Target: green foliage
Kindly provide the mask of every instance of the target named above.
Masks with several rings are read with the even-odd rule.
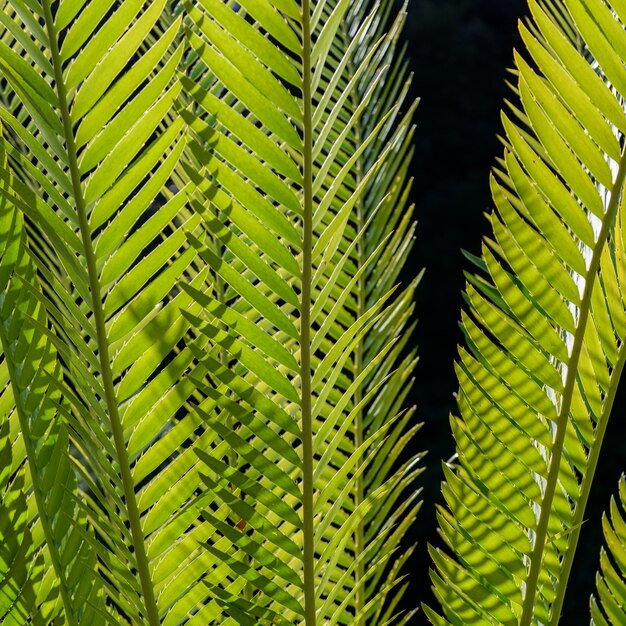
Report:
[[[610,521],[608,515],[603,515],[602,523],[609,551],[609,555],[602,549],[600,557],[600,570],[596,578],[597,589],[600,602],[600,607],[595,598],[591,598],[591,606],[592,624],[605,626],[622,624],[626,616],[626,605],[624,601],[626,584],[626,524],[623,511],[626,505],[626,481],[623,475],[619,482],[619,500],[621,504],[621,509],[613,498],[611,499],[610,510]]]
[[[415,612],[397,610],[405,588],[400,570],[411,553],[400,546],[418,510],[417,494],[408,492],[419,472],[419,458],[401,454],[419,427],[404,405],[416,354],[410,343],[415,280],[403,289],[395,287],[413,240],[409,173],[414,105],[406,104],[407,68],[396,48],[405,14],[392,15],[392,2],[261,0],[156,0],[3,0],[0,24],[0,612],[2,624],[226,624],[383,625],[409,623]],[[626,10],[617,0],[529,0],[532,19],[520,29],[526,52],[515,55],[515,102],[503,118],[505,150],[490,179],[495,208],[476,274],[469,274],[462,324],[466,339],[457,364],[459,416],[450,418],[458,455],[446,467],[438,518],[445,547],[432,549],[434,590],[441,608],[423,607],[433,625],[558,624],[589,495],[626,356],[625,257]],[[591,614],[593,624],[623,624],[626,619],[626,484],[622,478],[608,518]]]
[[[392,16],[392,3],[276,0],[185,2],[175,6],[140,0],[6,0],[0,15],[0,150],[0,340],[0,490],[0,621],[4,624],[325,624],[406,623],[412,614],[397,611],[402,592],[400,569],[410,553],[399,546],[420,505],[406,490],[420,471],[415,457],[397,458],[418,428],[404,402],[416,354],[409,344],[414,281],[402,291],[395,288],[413,239],[408,177],[413,107],[400,114],[408,86],[406,66],[395,54],[404,15]]]
[[[447,506],[439,509],[439,525],[448,550],[431,549],[436,568],[431,578],[446,619],[427,609],[433,624],[552,624],[558,624],[594,474],[626,356],[624,290],[624,180],[626,175],[623,61],[626,57],[623,4],[597,0],[529,1],[533,21],[520,29],[528,55],[515,54],[518,101],[503,118],[505,151],[490,180],[496,210],[489,216],[493,234],[484,241],[479,273],[469,276],[462,326],[467,342],[457,365],[459,417],[450,418],[459,459],[447,468],[443,493]],[[624,622],[623,606],[616,600],[625,582],[603,559],[598,589],[603,607],[615,624]],[[607,539],[617,559],[620,551],[607,524]],[[593,616],[596,623],[606,623],[594,602]],[[613,523],[619,528],[620,515],[613,515]]]

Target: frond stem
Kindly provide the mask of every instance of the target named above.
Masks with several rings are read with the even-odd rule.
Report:
[[[143,599],[149,626],[160,626],[160,621],[151,578],[137,501],[114,387],[99,279],[85,202],[82,190],[80,173],[66,90],[62,70],[62,64],[58,44],[58,38],[51,11],[50,0],[42,0],[46,27],[48,35],[56,88],[67,146],[69,165],[81,238],[83,245],[89,281],[102,381],[121,475],[137,567],[143,594]]]
[[[302,0],[303,23],[302,40],[304,125],[303,130],[303,196],[303,269],[302,273],[300,347],[301,352],[302,432],[303,466],[303,491],[302,500],[303,522],[303,563],[305,626],[316,626],[316,597],[314,571],[314,551],[313,468],[313,444],[311,382],[311,338],[310,334],[311,310],[313,195],[313,147],[312,108],[311,29],[310,0]]]
[[[611,385],[604,402],[603,410],[595,432],[595,437],[589,455],[587,469],[582,485],[580,496],[576,506],[575,513],[572,524],[571,540],[564,558],[559,578],[556,598],[553,604],[550,622],[550,626],[557,626],[559,622],[568,582],[576,552],[577,545],[582,527],[583,519],[601,449],[617,391],[620,378],[626,363],[626,342],[622,342],[617,360],[611,378],[617,382]]]
[[[619,169],[611,193],[611,197],[592,256],[588,270],[581,304],[579,317],[569,362],[555,437],[553,443],[545,494],[541,506],[541,510],[531,557],[530,569],[526,583],[526,594],[523,602],[520,626],[530,626],[533,617],[538,578],[542,567],[542,557],[547,535],[552,503],[557,485],[564,443],[580,356],[584,341],[584,335],[590,311],[591,298],[601,258],[601,254],[617,210],[620,194],[626,175],[626,155],[623,151],[620,161]],[[581,507],[583,514],[585,506],[581,496],[576,508]],[[576,544],[568,546],[568,553],[574,550]],[[578,538],[578,530],[574,528],[575,537]],[[558,584],[562,584],[562,576]]]

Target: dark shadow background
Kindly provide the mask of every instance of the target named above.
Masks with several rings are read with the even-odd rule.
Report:
[[[500,112],[504,97],[508,97],[507,70],[512,64],[512,47],[521,47],[516,24],[526,13],[526,0],[409,0],[405,33],[411,70],[414,74],[412,97],[422,97],[416,116],[416,154],[413,167],[415,182],[413,198],[419,223],[415,245],[406,274],[413,277],[423,266],[427,269],[417,294],[419,360],[414,397],[420,420],[426,422],[415,440],[416,450],[427,449],[426,468],[419,481],[424,503],[408,543],[418,540],[418,547],[407,569],[410,586],[403,601],[408,609],[421,602],[438,607],[430,591],[428,543],[443,547],[436,530],[435,504],[440,504],[441,461],[455,452],[447,417],[454,408],[455,377],[453,367],[461,337],[458,325],[464,271],[470,268],[460,249],[479,254],[481,238],[488,233],[483,213],[491,208],[488,174],[502,148],[496,136],[501,132]],[[626,439],[620,421],[626,405],[625,386],[622,382],[589,502],[561,624],[589,624],[589,597],[592,592],[602,538],[601,513],[606,509],[622,469],[626,469]],[[422,611],[410,624],[428,623]]]

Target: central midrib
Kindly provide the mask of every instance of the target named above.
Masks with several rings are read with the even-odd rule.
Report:
[[[312,112],[311,29],[310,0],[302,0],[302,51],[303,73],[302,78],[303,118],[303,238],[300,342],[301,360],[301,409],[303,464],[303,491],[302,500],[303,522],[303,570],[305,626],[316,626],[316,589],[315,591],[313,484],[313,443],[312,420],[311,375],[311,308],[313,192],[313,143]]]
[[[64,80],[56,30],[53,19],[49,0],[42,0],[45,22],[51,49],[52,65],[54,69],[56,88],[67,146],[70,173],[75,200],[81,238],[84,250],[89,282],[101,373],[107,408],[119,463],[137,568],[143,594],[143,601],[149,626],[160,626],[160,621],[149,566],[130,466],[114,388],[105,322],[96,259],[91,239],[91,235],[81,183],[76,148]]]
[[[584,339],[585,330],[590,312],[592,294],[600,262],[602,251],[606,243],[610,228],[616,213],[620,194],[626,175],[626,151],[621,156],[619,168],[611,193],[611,197],[593,253],[587,274],[583,296],[581,301],[579,317],[570,358],[567,364],[568,368],[554,441],[544,497],[541,506],[541,510],[531,557],[529,573],[526,583],[526,589],[519,626],[530,626],[533,617],[537,584],[543,561],[543,553],[548,531],[548,526],[559,473],[574,386]],[[576,505],[577,511],[580,506],[584,512],[586,502],[579,500]],[[591,480],[591,476],[586,476],[584,480]],[[576,548],[570,544],[568,550]],[[560,578],[559,585],[563,584]]]

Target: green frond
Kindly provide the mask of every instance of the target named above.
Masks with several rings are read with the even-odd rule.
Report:
[[[520,27],[527,54],[516,54],[517,97],[522,105],[503,117],[505,152],[491,180],[495,210],[489,217],[492,234],[485,240],[479,265],[484,271],[469,278],[462,322],[467,348],[462,348],[457,366],[459,417],[451,416],[459,463],[446,471],[443,493],[447,504],[437,512],[445,549],[430,549],[436,568],[431,578],[445,618],[427,608],[432,624],[558,624],[597,460],[625,360],[623,288],[623,196],[626,162],[623,151],[625,125],[623,63],[626,39],[619,3],[574,0],[531,2],[532,24]]]
[[[212,438],[192,416],[182,421],[178,416],[195,391],[183,376],[193,364],[193,352],[180,344],[189,327],[182,311],[198,314],[198,307],[187,294],[173,289],[181,276],[197,288],[206,276],[198,272],[183,229],[193,232],[200,220],[187,210],[187,190],[171,193],[167,188],[185,145],[183,122],[171,115],[181,87],[175,76],[183,51],[177,44],[180,19],[158,29],[166,2],[145,3],[131,0],[122,3],[14,1],[4,19],[15,34],[2,56],[12,100],[0,111],[3,126],[21,141],[18,145],[7,136],[7,150],[18,177],[12,187],[28,223],[27,245],[42,282],[41,290],[27,289],[49,322],[38,321],[38,330],[56,348],[64,375],[50,382],[52,399],[59,394],[68,400],[57,408],[71,442],[69,453],[81,482],[80,508],[74,517],[78,533],[97,557],[98,591],[112,622],[176,623],[205,603],[208,592],[199,580],[214,560],[199,547],[207,530],[186,510],[198,484],[197,460],[188,443]]]
[[[210,233],[206,241],[190,234],[189,240],[215,279],[209,294],[183,287],[204,308],[200,317],[187,317],[209,343],[195,355],[208,374],[194,380],[205,400],[197,412],[218,437],[210,450],[195,449],[205,466],[204,519],[216,530],[206,548],[231,570],[227,578],[209,574],[207,585],[226,613],[238,623],[364,624],[392,620],[402,561],[397,549],[420,504],[413,499],[398,505],[419,472],[411,453],[401,460],[399,454],[415,430],[408,425],[413,412],[402,413],[402,389],[411,374],[415,354],[404,355],[415,284],[397,295],[393,290],[412,241],[407,178],[412,111],[399,115],[407,85],[402,64],[392,63],[403,16],[392,22],[386,8],[370,3],[353,6],[344,0],[298,5],[290,2],[239,2],[237,8],[211,0],[183,3],[193,22],[186,35],[198,59],[217,80],[206,88],[187,77],[181,78],[189,102],[182,114],[192,134],[191,153],[200,171],[188,171],[195,185],[192,205]]]
[[[618,500],[611,498],[610,509],[610,515],[603,514],[602,522],[607,550],[602,548],[600,556],[600,570],[596,576],[597,599],[592,595],[591,602],[591,623],[595,626],[611,626],[623,623],[626,618],[626,526],[624,511],[626,504],[626,480],[622,474],[619,483]]]
[[[0,422],[2,445],[2,467],[0,521],[2,531],[0,620],[7,624],[77,624],[83,620],[95,624],[104,624],[102,598],[98,598],[94,575],[96,554],[82,537],[78,525],[85,522],[76,504],[77,482],[70,458],[68,431],[60,419],[62,398],[53,387],[59,373],[53,344],[39,332],[39,325],[46,325],[44,311],[25,284],[35,284],[37,279],[25,249],[22,217],[11,191],[11,179],[4,167],[0,184],[0,227],[2,246],[0,257],[0,340],[2,348],[2,388]],[[5,155],[2,151],[2,165],[6,167]]]
[[[409,81],[396,49],[405,13],[392,20],[390,4],[279,0],[174,2],[134,0],[3,0],[0,4],[0,326],[0,534],[0,621],[4,624],[118,624],[177,625],[406,623],[410,616],[395,615],[404,589],[402,568],[409,554],[399,547],[419,508],[415,486],[419,457],[405,449],[418,428],[404,404],[416,353],[408,348],[415,280],[402,291],[395,288],[413,240],[412,208],[408,206],[413,106],[403,107]]]

